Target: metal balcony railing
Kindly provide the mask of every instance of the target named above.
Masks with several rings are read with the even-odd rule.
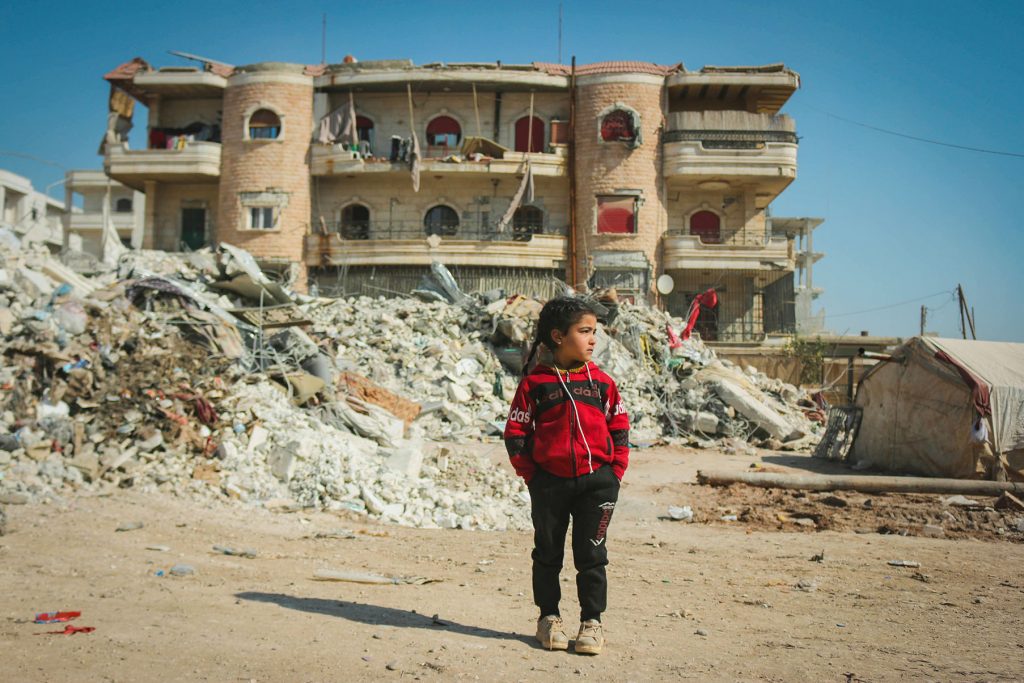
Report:
[[[668,230],[666,235],[673,237],[688,237],[702,247],[706,246],[710,248],[748,247],[761,247],[768,246],[771,242],[769,235],[762,231],[750,230],[744,228],[736,230],[722,230],[717,234],[693,234],[687,229],[680,229]]]
[[[470,221],[461,220],[456,223],[450,221],[432,222],[426,224],[422,221],[413,222],[361,221],[340,222],[328,225],[329,233],[338,235],[345,240],[420,240],[435,234],[445,239],[477,241],[529,241],[533,235],[538,234],[566,236],[568,227],[512,225],[499,232],[496,222]]]
[[[705,112],[673,112],[668,115],[666,131],[663,136],[663,142],[699,141],[705,149],[762,149],[766,143],[798,143],[794,120],[785,115],[772,115],[733,111],[709,111]]]

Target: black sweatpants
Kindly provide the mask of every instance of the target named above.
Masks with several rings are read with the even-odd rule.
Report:
[[[606,577],[607,551],[606,532],[618,497],[619,482],[610,466],[606,465],[594,471],[575,478],[562,478],[539,469],[529,483],[534,531],[534,542],[532,575],[534,599],[543,616],[559,613],[560,590],[559,575],[563,565],[565,542],[570,516],[572,520],[572,548],[579,602],[581,606],[581,620],[599,619],[607,604],[607,581]]]

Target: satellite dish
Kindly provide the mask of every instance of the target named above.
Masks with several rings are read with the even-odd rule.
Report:
[[[669,274],[664,274],[659,276],[656,282],[656,287],[658,292],[663,295],[669,294],[674,289],[674,280]]]

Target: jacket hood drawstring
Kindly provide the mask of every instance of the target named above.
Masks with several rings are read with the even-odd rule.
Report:
[[[569,371],[566,369],[566,380],[562,379],[561,371],[558,367],[554,367],[557,376],[561,385],[569,398],[573,411],[576,416],[576,422],[588,454],[588,467],[591,474],[594,472],[592,464],[592,453],[584,432],[582,428],[581,420],[577,406],[567,383],[569,379]],[[588,362],[585,365],[588,376],[588,380],[592,387],[594,385]]]

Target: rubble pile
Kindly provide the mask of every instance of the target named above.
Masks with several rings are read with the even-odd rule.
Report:
[[[500,292],[464,294],[442,265],[409,298],[320,299],[299,295],[261,271],[249,254],[230,245],[186,255],[135,251],[122,255],[116,267],[82,259],[64,259],[3,239],[0,252],[0,501],[49,500],[69,490],[137,489],[290,509],[312,506],[361,513],[390,522],[423,527],[501,529],[530,527],[526,488],[510,471],[440,443],[499,437],[541,302]],[[814,407],[798,389],[719,360],[697,339],[673,345],[667,330],[679,322],[646,307],[595,301],[604,320],[595,360],[618,379],[634,424],[633,439],[639,446],[662,440],[699,445],[801,447],[811,445],[816,429],[802,412]]]

